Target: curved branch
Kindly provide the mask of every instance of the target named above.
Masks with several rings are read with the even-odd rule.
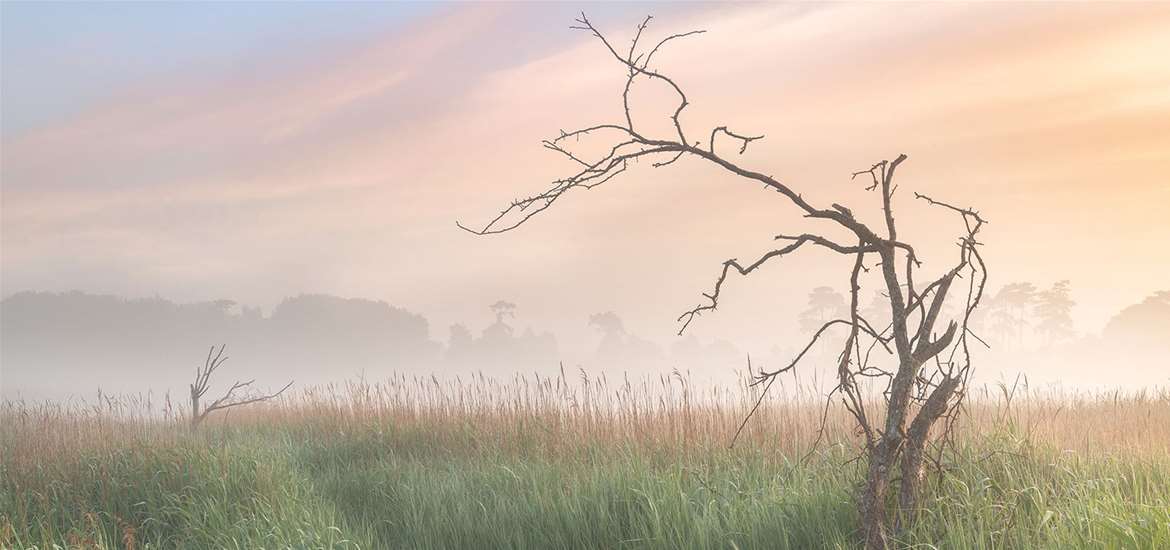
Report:
[[[232,399],[235,391],[250,386],[254,381],[254,379],[244,383],[236,382],[228,391],[225,395],[211,404],[202,412],[201,417],[205,417],[212,412],[216,411],[273,399],[281,395],[293,385],[294,381],[291,381],[278,391],[276,392],[234,401]]]
[[[628,91],[634,76],[640,74],[652,79],[658,79],[668,84],[679,97],[680,101],[671,118],[674,124],[680,143],[688,143],[679,119],[682,112],[689,103],[688,99],[682,89],[670,78],[647,68],[650,58],[663,44],[672,39],[699,34],[706,31],[700,30],[670,36],[659,43],[646,58],[646,63],[640,67],[632,56],[633,49],[629,57],[623,58],[604,36],[588,19],[583,11],[580,17],[575,21],[581,25],[574,25],[569,28],[588,31],[599,39],[611,54],[631,71],[623,97],[625,102],[627,121],[632,129],[632,120],[629,114],[628,99]],[[639,28],[639,35],[651,18],[647,17]]]
[[[626,170],[629,161],[646,156],[680,151],[677,147],[663,146],[639,149],[628,153],[617,154],[620,148],[637,143],[631,140],[614,146],[606,156],[591,164],[586,164],[584,169],[568,178],[554,181],[552,185],[542,193],[514,201],[480,229],[473,229],[456,220],[456,226],[465,231],[478,235],[498,234],[512,230],[520,226],[536,215],[550,207],[562,196],[571,189],[578,188],[590,189],[602,185]],[[500,224],[514,212],[526,213],[510,223]]]
[[[739,154],[744,154],[749,143],[753,141],[763,139],[765,135],[753,136],[746,136],[735,133],[729,130],[727,126],[721,126],[712,130],[709,143],[709,150],[712,154],[716,154],[714,148],[716,135],[720,132],[742,141],[741,146],[739,150]]]
[[[709,300],[709,304],[701,304],[679,316],[677,321],[683,323],[677,334],[682,335],[696,315],[700,315],[705,311],[716,310],[723,284],[729,274],[733,269],[741,275],[746,276],[760,267],[770,260],[787,254],[796,250],[806,243],[813,242],[845,254],[851,254],[870,250],[863,246],[849,247],[838,244],[818,236],[808,234],[795,237],[777,236],[795,241],[785,247],[767,252],[754,262],[745,266],[739,263],[737,259],[729,259],[723,263],[723,267],[711,293],[703,293],[703,296]]]

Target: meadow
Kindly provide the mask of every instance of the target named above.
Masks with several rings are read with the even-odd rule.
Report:
[[[192,434],[177,403],[155,396],[111,397],[52,404],[7,401],[0,410],[0,548],[364,548],[855,548],[858,540],[854,495],[863,473],[852,427],[843,411],[823,408],[815,390],[800,387],[768,397],[732,448],[727,444],[757,396],[749,387],[694,387],[684,374],[620,382],[562,371],[551,377],[396,378],[307,389],[212,418]],[[1086,393],[1031,389],[1022,384],[980,387],[969,397],[952,443],[938,452],[923,521],[897,542],[905,548],[1170,548],[1170,391]]]

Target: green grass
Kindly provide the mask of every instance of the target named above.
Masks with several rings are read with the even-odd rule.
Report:
[[[855,548],[857,519],[852,501],[860,467],[840,447],[817,454],[805,463],[749,448],[730,450],[715,446],[683,449],[588,441],[568,451],[552,452],[536,438],[497,442],[464,427],[396,427],[369,422],[344,430],[328,425],[259,423],[236,426],[213,425],[199,435],[158,436],[142,430],[115,445],[97,445],[69,454],[42,453],[33,461],[15,431],[0,428],[0,548]],[[1163,456],[1086,456],[1034,446],[1008,433],[967,442],[948,460],[949,470],[932,488],[924,519],[900,544],[916,548],[1170,548],[1170,460]]]

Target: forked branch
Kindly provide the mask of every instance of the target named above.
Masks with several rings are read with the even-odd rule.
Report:
[[[221,346],[218,350],[212,345],[202,367],[197,368],[194,381],[190,385],[191,415],[190,426],[193,431],[213,412],[230,408],[274,399],[282,394],[292,386],[292,380],[277,392],[266,394],[260,394],[248,393],[255,380],[249,380],[245,382],[235,381],[226,391],[223,395],[205,407],[201,407],[201,401],[203,397],[209,390],[211,376],[229,359],[224,354],[226,344]]]

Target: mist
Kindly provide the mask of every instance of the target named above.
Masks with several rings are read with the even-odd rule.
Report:
[[[504,380],[516,375],[605,376],[615,381],[683,373],[694,384],[733,386],[746,379],[749,359],[754,368],[781,366],[794,358],[818,326],[845,308],[844,297],[829,287],[817,287],[806,296],[806,304],[779,333],[773,346],[760,348],[737,345],[733,340],[695,336],[654,338],[634,333],[613,310],[578,316],[576,329],[559,333],[526,321],[523,306],[503,300],[484,304],[482,317],[446,326],[434,326],[425,315],[379,301],[317,294],[287,297],[269,311],[230,299],[182,304],[163,298],[128,298],[75,291],[66,293],[22,292],[0,301],[0,387],[4,399],[63,400],[93,398],[97,392],[181,398],[211,347],[225,345],[230,360],[221,376],[226,379],[256,379],[259,387],[279,387],[290,380],[300,389],[403,376],[442,379],[483,376]],[[1063,293],[1015,282],[990,293],[987,305],[973,325],[981,342],[973,352],[977,365],[974,383],[988,385],[1022,379],[1034,386],[1070,390],[1135,389],[1170,384],[1166,361],[1170,340],[1170,292],[1161,291],[1114,314],[1099,334],[1076,333],[1072,328],[1073,293],[1065,284]],[[816,387],[831,378],[839,339],[828,338],[812,348],[809,365],[787,380],[789,384]],[[877,295],[872,317],[881,319]]]
[[[1170,548],[1170,144],[1170,3],[698,3],[646,4],[325,2],[131,3],[0,3],[0,548],[867,548]]]
[[[509,235],[478,237],[457,229],[455,222],[477,224],[573,165],[538,145],[560,129],[621,117],[621,75],[587,37],[565,32],[575,7],[495,4],[417,8],[290,7],[262,17],[161,6],[129,19],[78,8],[68,26],[38,25],[61,14],[62,6],[5,7],[0,180],[0,286],[6,326],[24,324],[23,293],[88,293],[207,309],[210,321],[168,321],[88,339],[96,349],[66,339],[48,348],[68,348],[87,361],[137,373],[132,380],[98,374],[98,369],[57,364],[52,372],[68,372],[69,391],[142,388],[141,377],[179,370],[172,389],[214,343],[228,343],[235,368],[263,378],[285,360],[304,383],[423,368],[446,357],[454,325],[462,325],[461,340],[477,342],[497,320],[488,306],[501,300],[517,304],[507,341],[525,340],[514,369],[686,369],[716,377],[753,362],[781,363],[804,344],[799,317],[815,287],[846,291],[842,258],[814,251],[733,283],[720,310],[687,329],[694,342],[677,337],[676,317],[701,300],[724,260],[758,255],[781,232],[809,229],[807,220],[762,190],[686,158],[667,171],[634,165],[615,186],[566,197],[556,211]],[[1079,5],[1058,11],[1035,5],[687,5],[656,12],[655,27],[665,33],[704,27],[707,40],[680,43],[660,57],[692,94],[686,122],[696,128],[727,125],[768,135],[741,154],[743,163],[780,178],[819,202],[849,204],[863,220],[878,215],[870,194],[850,174],[895,151],[910,155],[896,202],[905,235],[913,235],[926,270],[941,270],[952,255],[954,220],[915,201],[910,189],[978,208],[990,222],[982,236],[993,291],[1017,280],[1043,288],[1070,279],[1076,304],[1070,311],[1075,340],[1101,338],[1114,315],[1162,289],[1170,278],[1170,248],[1165,246],[1170,107],[1165,6]],[[372,300],[425,318],[426,336],[390,334],[388,308],[369,306],[382,321],[349,319],[349,330],[283,324],[282,302],[303,294]],[[47,326],[5,338],[4,395],[58,386],[59,381],[27,378],[55,360],[24,350],[64,329]],[[1006,352],[978,367],[988,376],[1024,372],[1079,385],[1102,371]],[[641,9],[610,5],[594,14],[598,23],[625,41]],[[490,344],[473,343],[459,364],[439,371],[504,370]],[[1160,381],[1165,361],[1149,356],[1108,381],[1125,385]],[[658,118],[664,90],[640,85],[631,95],[649,125]],[[332,351],[285,352],[302,344],[274,341],[276,328],[317,338]],[[621,332],[589,325],[591,317],[610,311],[620,319]],[[671,358],[691,345],[715,356],[690,362]],[[345,349],[342,333],[353,330],[364,351]],[[388,357],[400,337],[416,343],[400,357]],[[1046,339],[1024,336],[1022,347],[1039,349]],[[224,299],[236,304],[225,308],[196,305]],[[1086,347],[1114,353],[1105,340]],[[897,28],[872,22],[896,18]]]

